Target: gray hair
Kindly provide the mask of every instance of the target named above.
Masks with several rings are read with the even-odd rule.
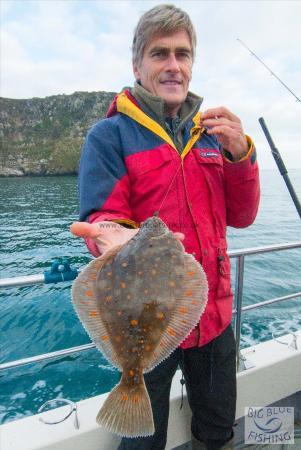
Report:
[[[189,35],[192,51],[192,57],[194,61],[196,42],[196,33],[194,27],[188,14],[182,10],[170,4],[162,4],[154,7],[142,15],[135,29],[132,48],[133,63],[139,65],[142,60],[144,51],[150,39],[156,34],[171,34],[179,30],[185,30]]]

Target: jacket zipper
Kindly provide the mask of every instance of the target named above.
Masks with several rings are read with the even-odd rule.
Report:
[[[195,221],[190,202],[189,201],[188,195],[186,182],[184,168],[183,161],[184,161],[181,157],[181,164],[183,180],[184,188],[186,199],[191,216],[194,224],[198,242],[199,246],[200,253],[200,257],[202,253],[202,248],[200,239],[198,231],[198,227]],[[199,348],[200,344],[201,336],[200,334],[199,323],[196,327],[197,333],[197,345]]]

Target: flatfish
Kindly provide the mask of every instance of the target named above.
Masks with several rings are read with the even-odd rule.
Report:
[[[130,437],[148,436],[154,434],[154,425],[151,404],[145,384],[143,374],[151,371],[176,349],[198,322],[206,306],[208,288],[206,276],[201,266],[192,255],[186,254],[183,246],[159,217],[152,217],[145,221],[136,235],[123,246],[116,247],[89,263],[74,282],[72,289],[72,298],[74,307],[84,327],[93,341],[110,363],[122,372],[119,384],[111,391],[96,418],[98,424],[121,436]]]

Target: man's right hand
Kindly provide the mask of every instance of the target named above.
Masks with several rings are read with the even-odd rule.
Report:
[[[91,224],[84,222],[75,222],[71,225],[70,230],[75,236],[86,238],[91,238],[95,240],[97,247],[99,251],[102,255],[112,248],[116,246],[123,245],[136,235],[139,229],[131,229],[124,227],[116,222],[108,221],[103,221]]]

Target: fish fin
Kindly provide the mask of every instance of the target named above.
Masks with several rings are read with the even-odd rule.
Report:
[[[154,435],[154,428],[153,415],[150,401],[143,377],[141,379],[141,383],[134,385],[127,382],[124,376],[122,376],[120,383],[112,390],[105,401],[96,418],[97,423],[112,432],[120,436],[133,438]]]
[[[161,335],[163,336],[154,350],[154,354],[143,371],[145,373],[149,372],[161,362],[169,356],[171,352],[179,346],[189,334],[193,328],[197,325],[206,307],[208,296],[208,284],[206,275],[201,265],[197,262],[193,256],[189,254],[185,254],[184,259],[185,274],[183,280],[183,288],[180,295],[175,298],[175,303],[174,310],[166,327],[166,331]]]
[[[98,311],[97,300],[94,289],[98,272],[108,263],[112,261],[123,246],[117,246],[98,258],[93,260],[86,266],[73,283],[72,290],[72,301],[76,312],[83,326],[96,346],[113,365],[120,370],[123,370],[118,360],[118,356],[111,343],[108,334],[108,330],[105,322],[102,318]]]

